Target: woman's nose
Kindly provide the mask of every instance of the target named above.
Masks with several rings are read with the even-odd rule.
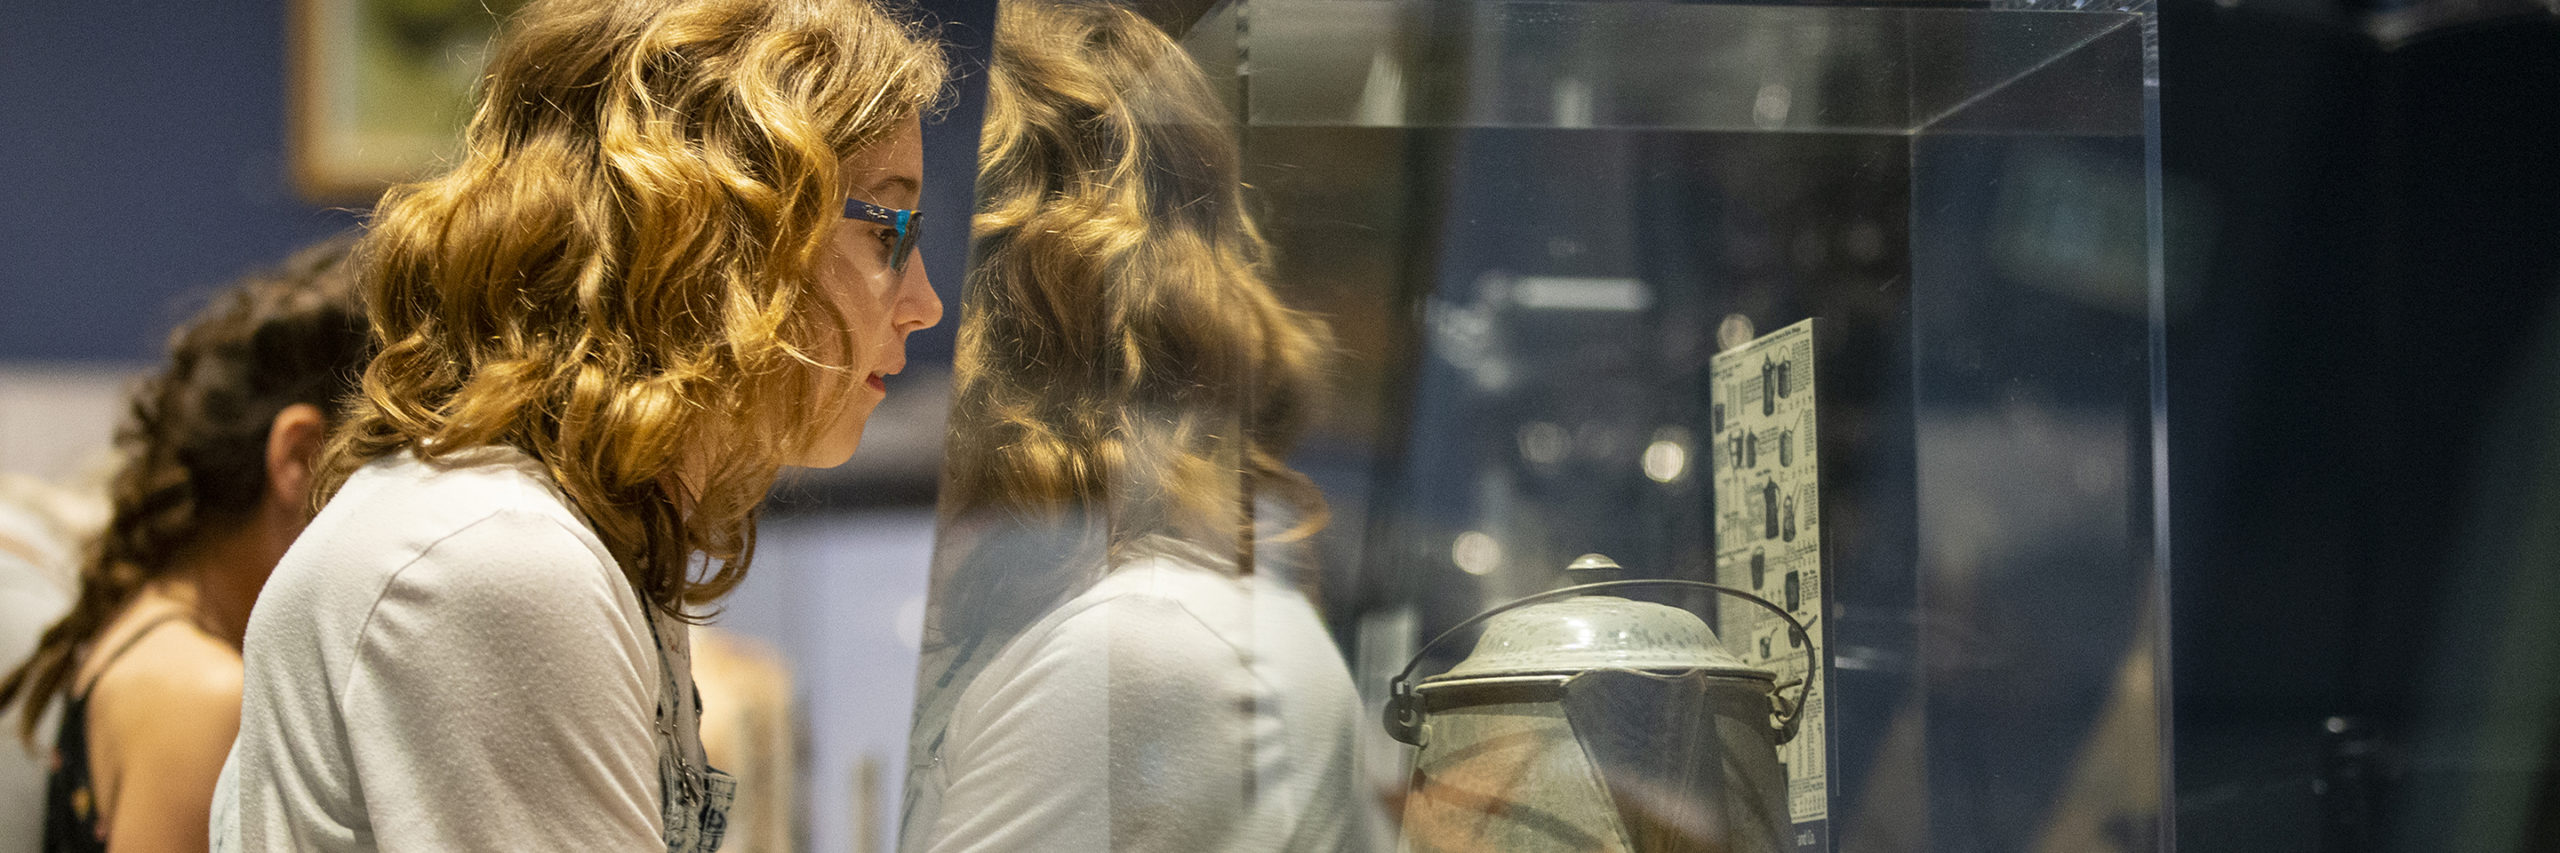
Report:
[[[939,322],[943,313],[943,305],[933,287],[920,256],[901,281],[902,293],[894,309],[893,319],[901,332],[910,332],[931,327]]]

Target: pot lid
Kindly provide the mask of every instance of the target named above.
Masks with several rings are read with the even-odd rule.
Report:
[[[1725,649],[1700,617],[1680,608],[1603,594],[1587,594],[1499,613],[1490,619],[1471,654],[1452,669],[1422,682],[1423,686],[1463,679],[1546,674],[1569,674],[1603,668],[1681,672],[1706,669],[1710,674],[1775,680],[1771,671],[1752,667]],[[1619,567],[1604,556],[1593,554],[1577,559],[1567,572],[1577,584],[1604,579]]]

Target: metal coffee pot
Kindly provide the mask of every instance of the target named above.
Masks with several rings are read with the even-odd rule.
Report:
[[[1702,620],[1686,610],[1602,593],[1640,586],[1686,586],[1738,597],[1779,614],[1811,657],[1812,643],[1802,624],[1774,603],[1734,588],[1684,580],[1614,580],[1618,565],[1594,553],[1575,560],[1568,573],[1578,584],[1513,601],[1476,615],[1430,641],[1391,683],[1385,723],[1392,737],[1419,747],[1405,807],[1401,851],[1465,851],[1661,853],[1779,853],[1791,850],[1785,772],[1777,748],[1796,734],[1804,691],[1728,653]],[[1471,655],[1446,672],[1412,683],[1414,672],[1431,649],[1480,621],[1486,626]],[[1793,701],[1781,695],[1789,685],[1797,688]]]

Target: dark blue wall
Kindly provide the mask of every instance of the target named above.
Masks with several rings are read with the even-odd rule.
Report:
[[[303,202],[290,187],[285,150],[285,0],[86,2],[82,0],[23,0],[0,16],[0,228],[0,360],[137,360],[154,358],[167,327],[186,313],[188,298],[274,260],[301,244],[357,225],[357,212]],[[976,78],[992,26],[993,0],[944,0],[924,5],[949,27],[959,65],[971,73],[943,123],[929,127],[927,208],[936,214],[927,238],[927,262],[950,310],[942,327],[915,340],[912,347],[924,361],[947,358],[956,310],[978,115]]]
[[[156,354],[164,329],[184,311],[177,300],[274,259],[298,244],[353,225],[356,216],[301,202],[290,190],[284,156],[284,2],[87,2],[40,0],[14,5],[0,34],[0,197],[0,359],[144,359]]]

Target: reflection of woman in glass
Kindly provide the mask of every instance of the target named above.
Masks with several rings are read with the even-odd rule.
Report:
[[[248,628],[241,732],[213,811],[222,846],[245,850],[710,850],[720,845],[733,779],[704,767],[684,623],[738,584],[749,566],[757,507],[784,465],[831,466],[846,460],[904,358],[904,339],[942,311],[910,249],[922,163],[919,118],[940,95],[945,72],[938,45],[868,0],[536,0],[511,19],[494,49],[462,158],[446,173],[388,194],[358,252],[372,328],[382,342],[322,459],[318,493],[326,503],[273,573]]]
[[[1325,347],[1321,325],[1282,304],[1263,276],[1263,244],[1245,215],[1233,131],[1198,70],[1170,39],[1134,13],[1111,6],[1014,0],[1001,7],[983,143],[976,253],[958,346],[955,408],[902,847],[911,851],[1335,851],[1353,844],[1362,828],[1351,745],[1364,724],[1345,668],[1281,551],[1270,546],[1321,522],[1321,497],[1280,459],[1299,433]]]
[[[214,782],[239,724],[240,639],[260,587],[310,515],[307,487],[335,402],[351,390],[366,351],[366,331],[341,240],[305,250],[277,270],[225,292],[171,337],[167,365],[138,391],[116,440],[123,459],[110,488],[111,520],[82,565],[76,602],[0,687],[0,704],[20,703],[20,735],[32,743],[47,701],[63,698],[47,787],[45,851],[203,849]]]

